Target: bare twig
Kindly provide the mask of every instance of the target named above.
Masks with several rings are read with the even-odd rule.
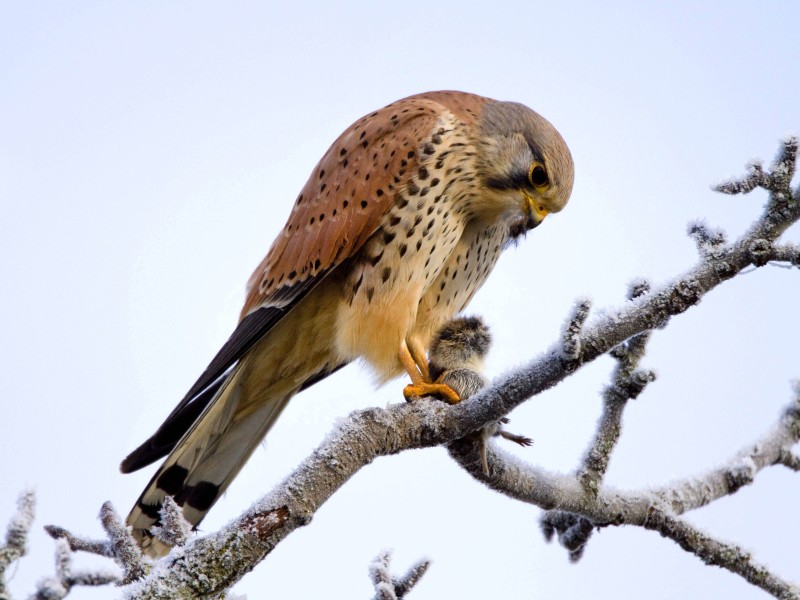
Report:
[[[129,528],[125,526],[110,502],[105,502],[101,508],[99,517],[104,528],[109,536],[114,559],[122,568],[124,572],[124,577],[121,583],[123,585],[132,582],[145,576],[148,570],[147,564],[138,545],[130,533]]]
[[[190,538],[193,532],[193,526],[185,518],[181,509],[174,500],[173,496],[166,496],[162,502],[160,513],[159,525],[152,528],[152,531],[158,540],[169,546],[183,546]]]
[[[398,578],[390,573],[391,552],[387,550],[380,553],[370,565],[370,576],[376,591],[375,600],[402,600],[419,581],[425,573],[430,565],[430,560],[424,559],[416,564],[402,577]]]
[[[21,493],[17,501],[17,511],[8,524],[4,545],[0,549],[0,600],[10,600],[11,597],[5,582],[5,572],[8,567],[25,555],[27,551],[26,546],[27,537],[34,519],[36,502],[35,493],[31,488]]]
[[[612,349],[611,354],[616,360],[617,364],[612,376],[612,383],[604,390],[603,397],[604,405],[596,433],[584,458],[583,463],[578,472],[578,479],[589,494],[595,494],[607,469],[611,454],[621,434],[622,414],[628,401],[636,398],[644,389],[646,385],[655,379],[655,372],[647,370],[639,370],[638,366],[644,354],[651,333],[647,331],[636,335]],[[645,280],[632,285],[628,293],[628,299],[633,300],[646,294],[650,287]]]
[[[118,576],[114,573],[99,570],[87,571],[74,571],[72,567],[72,544],[98,549],[97,544],[85,544],[60,528],[48,528],[48,533],[57,538],[55,556],[55,576],[42,578],[39,582],[36,591],[29,597],[34,600],[59,600],[65,597],[74,586],[101,586],[118,580]],[[0,550],[0,600],[12,600],[5,583],[4,572],[9,565],[26,555],[26,540],[34,519],[35,509],[35,493],[31,490],[25,490],[18,499],[18,509],[8,526],[5,543]]]
[[[581,339],[580,335],[587,320],[590,314],[591,306],[591,301],[588,299],[578,299],[573,308],[573,312],[567,320],[562,331],[562,353],[567,360],[575,360],[580,356],[581,346]]]
[[[655,379],[655,372],[637,369],[644,352],[651,332],[644,332],[635,336],[611,350],[611,354],[617,361],[611,384],[603,392],[603,409],[595,435],[585,455],[576,477],[588,495],[596,496],[608,466],[612,452],[621,434],[623,413],[628,401],[637,397],[648,383]],[[593,522],[582,516],[558,510],[544,512],[540,518],[540,524],[546,539],[550,541],[557,531],[559,543],[569,552],[570,561],[576,562],[581,558],[594,529]],[[628,293],[628,300],[633,300],[649,292],[650,286],[646,279],[631,283]]]
[[[91,571],[74,571],[72,565],[72,556],[73,552],[70,544],[66,538],[56,539],[56,573],[54,577],[45,577],[39,583],[36,591],[31,600],[60,600],[69,594],[74,586],[89,586],[96,587],[118,582],[119,578],[116,573],[99,570]]]
[[[81,551],[106,557],[113,558],[113,554],[110,542],[107,540],[89,540],[78,537],[66,530],[60,527],[51,525],[47,525],[43,528],[54,540],[63,539],[68,543],[69,547],[72,551]]]

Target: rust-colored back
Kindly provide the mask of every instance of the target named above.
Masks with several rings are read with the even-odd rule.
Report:
[[[403,99],[358,120],[337,139],[315,168],[297,199],[286,224],[267,255],[250,278],[247,297],[241,316],[245,316],[253,310],[264,305],[283,306],[296,299],[301,292],[308,289],[316,277],[355,254],[378,227],[381,220],[394,203],[397,192],[404,187],[416,169],[418,148],[432,133],[438,117],[445,111],[450,111],[468,126],[475,123],[482,107],[490,99],[460,92],[447,91],[422,94]]]

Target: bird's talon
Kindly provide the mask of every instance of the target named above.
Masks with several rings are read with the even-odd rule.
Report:
[[[435,383],[421,382],[414,384],[409,384],[404,388],[403,393],[407,401],[413,398],[419,398],[427,396],[436,396],[440,397],[450,404],[458,404],[461,400],[459,394],[448,385],[441,383]]]

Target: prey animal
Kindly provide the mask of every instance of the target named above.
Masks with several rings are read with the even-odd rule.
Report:
[[[454,318],[441,327],[434,337],[429,350],[429,361],[430,375],[433,381],[447,386],[455,391],[463,401],[469,398],[486,386],[488,381],[483,374],[485,358],[491,344],[491,336],[488,328],[480,317],[473,317]],[[486,476],[490,476],[486,447],[486,442],[490,437],[499,436],[524,446],[533,445],[533,440],[528,437],[507,432],[502,427],[509,422],[506,417],[486,426],[474,434],[474,439],[479,447],[482,469]]]

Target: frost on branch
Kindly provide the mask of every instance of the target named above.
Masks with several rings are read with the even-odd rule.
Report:
[[[115,572],[98,569],[93,571],[81,570],[74,570],[72,563],[73,553],[68,542],[64,539],[56,540],[55,575],[44,578],[39,582],[36,593],[31,598],[35,600],[59,600],[69,594],[74,586],[101,586],[118,582],[119,578]]]
[[[4,543],[0,550],[0,600],[10,600],[11,596],[6,587],[5,574],[8,567],[26,554],[26,541],[35,516],[35,492],[30,488],[19,495],[17,502],[17,511],[8,524]]]
[[[193,532],[193,526],[185,518],[181,509],[174,500],[173,496],[166,496],[162,502],[160,513],[159,525],[153,527],[152,531],[158,540],[171,547],[178,546],[183,546],[190,538]]]
[[[577,474],[577,479],[587,494],[596,497],[610,460],[612,452],[621,434],[623,413],[628,401],[636,398],[655,377],[654,371],[638,369],[638,365],[644,354],[651,333],[647,331],[636,335],[613,348],[609,354],[618,361],[610,384],[603,392],[603,409],[596,432]],[[546,540],[550,542],[556,532],[559,542],[569,553],[570,561],[578,562],[594,529],[593,523],[585,517],[558,510],[544,512],[539,521]],[[647,294],[650,290],[650,283],[642,278],[631,283],[627,296],[627,300],[634,300]]]
[[[797,136],[789,136],[783,142],[781,149],[773,163],[770,172],[766,173],[759,161],[752,161],[748,166],[748,172],[743,178],[730,180],[714,186],[715,191],[727,194],[746,194],[758,187],[774,192],[782,192],[789,188],[795,172],[799,141]]]
[[[591,307],[591,301],[587,298],[583,298],[576,301],[572,313],[566,322],[562,331],[562,354],[566,361],[576,361],[580,357],[581,347],[581,340],[580,336],[584,325],[590,315]]]
[[[721,468],[660,488],[630,492],[613,492],[602,486],[602,479],[620,432],[622,412],[628,401],[637,397],[656,374],[637,368],[651,330],[667,325],[670,319],[697,304],[707,292],[750,267],[778,261],[798,266],[798,247],[775,244],[782,233],[800,218],[800,191],[790,188],[797,152],[797,138],[789,138],[769,172],[754,164],[744,179],[719,186],[719,191],[742,194],[759,186],[771,193],[764,212],[741,238],[729,243],[723,234],[700,222],[688,228],[700,251],[700,263],[677,280],[659,289],[631,293],[634,303],[610,315],[580,325],[582,345],[567,345],[578,349],[571,354],[584,363],[608,351],[618,362],[610,385],[604,392],[604,410],[583,464],[574,480],[554,477],[534,467],[490,452],[494,468],[491,478],[478,477],[461,455],[453,455],[469,472],[497,490],[519,500],[548,509],[540,521],[545,535],[550,540],[558,533],[559,541],[569,550],[572,561],[581,556],[593,527],[635,525],[658,531],[707,563],[724,567],[779,598],[800,598],[798,587],[775,576],[736,545],[723,542],[697,531],[677,516],[705,505],[751,484],[761,469],[778,464],[800,470],[800,457],[792,450],[800,438],[800,405],[797,398],[776,427],[754,443],[748,445]],[[531,395],[549,387],[552,364],[549,355],[531,365],[528,372],[534,384],[525,391]],[[524,387],[524,381],[515,374],[505,380],[514,391]],[[507,399],[508,389],[501,398],[505,409],[513,406]],[[564,340],[574,339],[569,322]],[[553,353],[563,356],[564,343]]]
[[[375,600],[399,600],[405,597],[408,593],[419,581],[425,573],[430,565],[430,561],[425,559],[412,566],[404,576],[397,578],[390,573],[391,552],[387,550],[379,554],[370,565],[369,571],[370,577],[375,587]]]
[[[796,445],[800,439],[800,401],[796,398],[771,431],[745,445],[727,464],[667,485],[641,490],[612,490],[602,481],[621,430],[622,410],[655,376],[639,366],[649,334],[699,303],[706,293],[754,266],[779,263],[796,267],[800,262],[796,245],[778,243],[782,234],[800,218],[800,193],[790,187],[797,150],[797,138],[789,138],[769,171],[754,164],[743,179],[718,186],[725,193],[743,193],[760,187],[769,193],[764,211],[743,235],[730,241],[704,223],[689,227],[701,254],[697,264],[672,281],[650,288],[644,281],[634,283],[627,302],[617,309],[589,314],[588,302],[577,303],[563,332],[546,352],[464,401],[451,406],[438,401],[424,400],[353,412],[292,474],[248,511],[216,533],[196,539],[162,561],[126,590],[130,598],[159,598],[168,588],[172,597],[218,597],[268,555],[288,534],[310,523],[314,514],[355,472],[376,459],[410,449],[446,445],[458,464],[475,478],[500,493],[548,511],[541,522],[545,534],[565,544],[573,560],[583,552],[593,528],[627,525],[655,531],[707,563],[724,568],[777,597],[800,599],[798,588],[771,572],[740,548],[694,529],[680,516],[754,483],[763,469],[780,464],[797,471],[800,466]],[[481,466],[479,444],[458,442],[489,426],[495,427],[513,408],[560,383],[584,365],[609,352],[616,362],[609,386],[603,391],[604,412],[577,473],[555,474],[503,453],[492,444],[485,444],[488,473]],[[376,593],[398,595],[406,580],[390,577],[387,558],[375,568]],[[126,573],[138,568],[136,559]]]
[[[60,536],[64,539],[56,539],[55,564],[55,574],[41,579],[38,583],[36,591],[29,597],[33,600],[61,600],[76,586],[100,586],[118,581],[118,574],[100,569],[90,571],[74,569],[72,565],[72,547],[66,536]],[[5,583],[5,572],[8,567],[26,554],[26,540],[34,519],[35,511],[35,494],[31,489],[21,494],[18,500],[18,510],[9,523],[5,543],[0,549],[0,600],[11,600],[12,597]]]
[[[122,570],[124,575],[121,579],[116,575],[111,578],[98,578],[96,585],[113,582],[119,585],[125,585],[142,578],[149,572],[150,567],[128,529],[123,523],[109,501],[102,505],[99,515],[100,521],[108,536],[108,540],[89,540],[75,535],[60,527],[49,525],[45,527],[46,532],[57,541],[60,547],[69,552],[68,557],[73,552],[81,551],[113,559]]]

